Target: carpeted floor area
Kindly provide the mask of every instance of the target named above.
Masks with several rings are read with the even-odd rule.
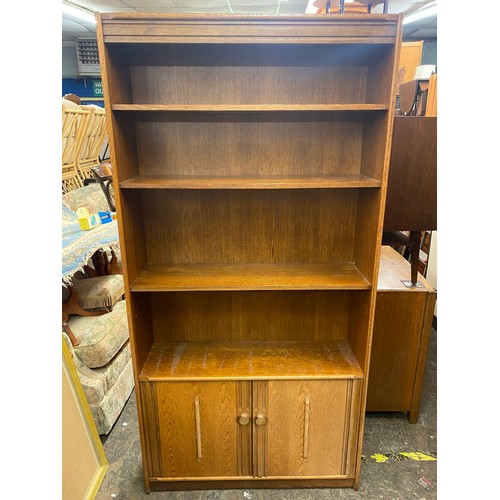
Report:
[[[431,500],[437,498],[437,332],[432,328],[418,424],[409,424],[405,413],[368,413],[366,417],[361,482],[358,492],[351,489],[235,490],[217,490],[174,492],[153,492],[148,495],[144,492],[142,464],[135,395],[134,391],[110,434],[102,437],[109,467],[96,499],[116,499],[131,500],[148,498],[152,500],[232,500],[240,499],[263,500],[307,500],[336,499]]]

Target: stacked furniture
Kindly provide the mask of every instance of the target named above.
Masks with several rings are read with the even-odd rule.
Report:
[[[87,125],[86,131],[83,135],[80,153],[78,160],[78,169],[80,176],[83,180],[94,178],[92,168],[99,166],[101,163],[100,154],[107,135],[106,122],[106,116],[104,108],[93,105],[89,105],[90,113]]]
[[[93,105],[79,105],[67,99],[62,99],[62,189],[63,193],[83,187],[86,180],[93,178],[92,168],[101,165],[100,153],[107,136],[105,109]]]
[[[78,161],[84,134],[87,127],[87,124],[90,113],[90,109],[85,109],[68,100],[63,100],[62,107],[62,189],[63,193],[79,188],[83,187],[83,182],[78,171]]]
[[[401,34],[400,15],[259,16],[120,14],[98,14],[98,38],[111,150],[135,380],[146,490],[262,487],[359,487],[367,381],[395,97],[395,81]]]

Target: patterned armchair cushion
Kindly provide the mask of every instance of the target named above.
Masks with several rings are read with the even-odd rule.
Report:
[[[100,185],[96,182],[80,188],[70,191],[62,196],[63,203],[70,209],[75,212],[79,207],[86,207],[91,214],[101,211],[109,211],[109,206]]]
[[[71,317],[68,323],[80,346],[74,347],[74,351],[83,364],[90,368],[96,368],[104,366],[111,360],[125,343],[129,337],[126,309],[125,305],[125,301],[118,301],[111,312],[98,316],[88,316],[84,317],[78,316]]]
[[[123,275],[114,275],[102,276],[78,280],[74,280],[73,283],[78,296],[78,303],[84,309],[93,309],[107,307],[111,308],[120,300],[124,293],[124,286]]]
[[[105,388],[106,392],[114,385],[119,375],[124,369],[131,357],[130,343],[128,340],[108,364],[102,367],[93,369],[92,372],[98,376],[102,376],[105,382]]]

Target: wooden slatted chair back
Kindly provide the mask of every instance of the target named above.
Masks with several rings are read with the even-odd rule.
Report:
[[[64,193],[83,186],[83,182],[78,171],[78,161],[83,143],[83,135],[85,132],[90,114],[90,109],[77,108],[69,107],[63,104],[62,107],[62,191]]]
[[[83,134],[81,152],[78,161],[78,170],[82,183],[86,179],[94,178],[91,168],[100,165],[100,153],[107,134],[105,109],[97,107],[89,107],[90,113],[87,123],[86,132]]]

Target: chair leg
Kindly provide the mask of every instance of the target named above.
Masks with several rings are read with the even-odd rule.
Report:
[[[112,259],[109,261],[108,270],[109,275],[122,274],[123,274],[118,265],[118,261],[115,253],[113,249],[111,248]]]
[[[384,0],[383,9],[383,13],[386,14],[388,13],[388,8],[389,0]]]
[[[78,294],[72,285],[70,288],[70,296],[67,302],[63,304],[63,324],[65,323],[71,314],[83,316],[97,316],[105,314],[109,311],[106,310],[94,311],[88,311],[84,309],[79,305],[78,300]]]
[[[108,269],[108,263],[109,265],[107,254],[104,250],[98,250],[93,254],[91,259],[95,269],[98,273],[99,276],[106,276],[109,274]]]
[[[79,342],[78,341],[74,335],[66,321],[66,323],[63,319],[63,323],[62,325],[64,330],[68,336],[71,342],[73,347],[75,347],[79,346]],[[64,312],[63,315],[64,317]]]

